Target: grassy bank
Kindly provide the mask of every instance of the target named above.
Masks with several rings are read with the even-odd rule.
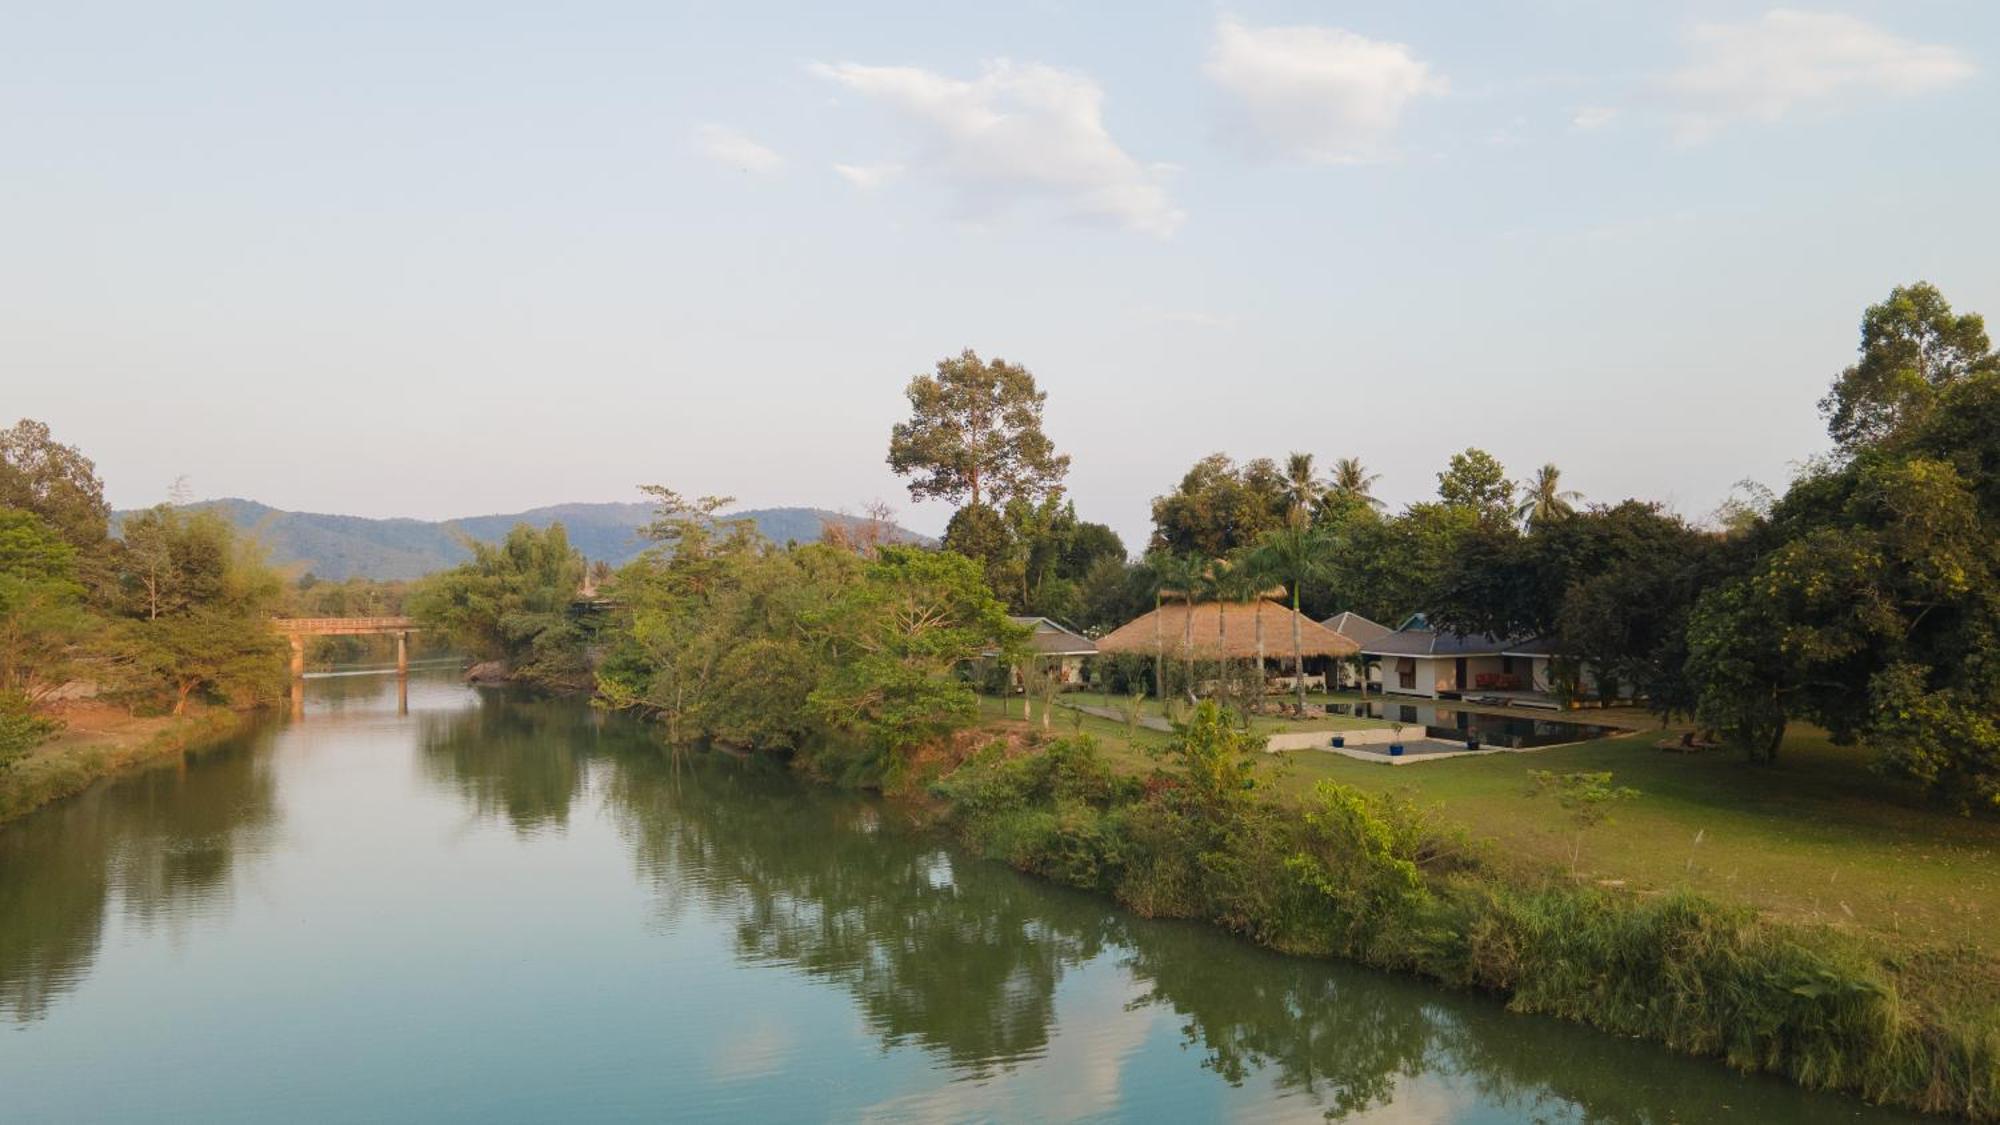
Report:
[[[2000,1120],[2000,970],[1989,932],[1996,826],[1942,815],[1867,773],[1860,756],[1802,731],[1780,759],[1784,780],[1723,755],[1687,756],[1656,751],[1648,734],[1535,752],[1392,768],[1314,752],[1196,756],[1165,734],[1057,712],[1049,730],[996,719],[990,728],[1007,738],[934,781],[953,826],[979,851],[1030,872],[1110,894],[1140,913],[1207,920],[1284,951],[1346,958],[1505,995],[1515,1009],[1554,1015],[1875,1101],[1981,1120]],[[1525,795],[1527,770],[1610,770],[1644,795],[1587,836],[1579,875],[1568,873],[1570,833],[1551,804]],[[1080,731],[1098,740],[1086,751],[1072,737]]]
[[[110,708],[89,708],[70,713],[64,731],[0,772],[0,822],[5,822],[54,801],[78,794],[101,778],[179,752],[232,731],[245,722],[242,713],[219,709],[198,710],[182,716],[135,716]]]

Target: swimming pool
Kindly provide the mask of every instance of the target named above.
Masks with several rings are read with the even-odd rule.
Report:
[[[1423,729],[1423,737],[1461,743],[1475,738],[1482,747],[1528,749],[1603,738],[1624,732],[1624,728],[1528,716],[1491,714],[1426,703],[1406,703],[1371,700],[1363,704],[1329,704],[1328,711],[1337,714],[1354,714]]]

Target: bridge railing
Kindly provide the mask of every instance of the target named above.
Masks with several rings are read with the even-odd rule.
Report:
[[[281,634],[297,636],[370,633],[416,632],[421,628],[414,619],[406,616],[370,617],[273,618],[272,622],[274,629]]]

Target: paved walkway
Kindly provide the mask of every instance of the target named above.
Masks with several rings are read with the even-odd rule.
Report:
[[[1059,701],[1059,705],[1076,710],[1088,715],[1105,719],[1122,724],[1126,722],[1126,714],[1115,708]],[[1140,717],[1139,725],[1148,729],[1169,733],[1173,730],[1171,723],[1162,717],[1148,715]]]

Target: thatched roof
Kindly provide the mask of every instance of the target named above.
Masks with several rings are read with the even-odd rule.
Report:
[[[1292,650],[1292,620],[1297,617],[1304,656],[1349,656],[1358,651],[1357,643],[1277,602],[1265,601],[1261,609],[1266,657],[1272,659],[1288,657]],[[1156,642],[1155,618],[1168,657],[1181,657],[1188,606],[1170,603],[1140,617],[1097,640],[1098,652],[1154,655]],[[1256,655],[1256,624],[1260,611],[1255,603],[1222,603],[1226,659],[1253,659]],[[1198,603],[1193,607],[1192,652],[1196,659],[1216,660],[1218,649],[1218,603]]]

